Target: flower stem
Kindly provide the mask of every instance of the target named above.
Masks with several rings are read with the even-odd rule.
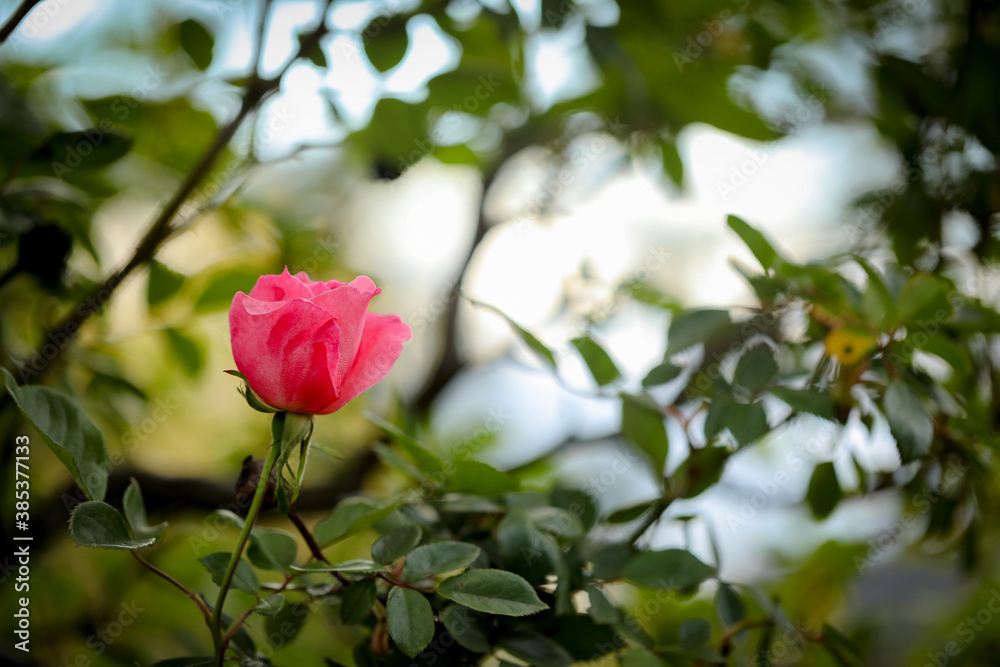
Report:
[[[236,546],[231,555],[212,614],[210,625],[215,651],[217,665],[221,667],[225,648],[222,635],[221,619],[223,606],[234,575],[235,571],[261,508],[271,474],[281,450],[280,441],[272,445],[265,460],[254,496]]]

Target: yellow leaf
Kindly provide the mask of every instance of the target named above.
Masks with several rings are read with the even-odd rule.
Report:
[[[853,327],[842,327],[831,332],[826,338],[824,342],[827,352],[838,359],[843,365],[852,365],[864,359],[877,345],[877,340],[874,334],[864,329]]]

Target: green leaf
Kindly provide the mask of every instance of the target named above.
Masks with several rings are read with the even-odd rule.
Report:
[[[529,348],[544,360],[554,369],[556,366],[555,358],[551,350],[538,340],[534,335],[523,328],[499,309],[484,303],[473,301],[472,304],[488,309],[503,318],[515,331]]]
[[[484,514],[503,514],[504,508],[495,502],[472,494],[447,494],[434,504],[442,512],[461,513]]]
[[[619,577],[626,564],[633,558],[636,552],[630,544],[610,542],[590,545],[587,556],[593,566],[593,578],[600,580],[611,580]]]
[[[388,568],[366,559],[353,559],[332,564],[321,562],[313,562],[304,566],[292,566],[291,570],[302,572],[333,572],[351,574],[371,574],[389,572]]]
[[[740,358],[734,373],[734,384],[738,385],[753,393],[757,393],[769,384],[779,370],[775,359],[774,352],[767,344],[757,344],[747,349]]]
[[[98,128],[85,130],[55,133],[31,155],[29,159],[61,164],[67,163],[70,156],[77,156],[78,161],[82,156],[81,167],[92,169],[107,166],[127,154],[133,145],[133,140],[129,137],[119,133]]]
[[[499,639],[498,646],[515,657],[528,662],[531,666],[544,667],[568,667],[576,662],[566,649],[556,642],[542,634],[533,630],[517,630]]]
[[[643,380],[641,385],[645,388],[648,388],[668,383],[676,378],[682,372],[683,368],[669,362],[665,362],[650,370]]]
[[[420,543],[423,533],[419,526],[411,523],[398,527],[378,539],[373,545],[371,551],[372,557],[375,562],[381,564],[389,564],[411,552]]]
[[[260,583],[254,569],[241,558],[238,562],[232,578],[231,587],[256,597],[259,593]],[[219,551],[198,559],[210,574],[213,582],[221,587],[231,555],[229,552]]]
[[[684,171],[683,162],[677,148],[676,142],[669,139],[661,139],[660,143],[662,163],[662,167],[665,173],[678,188],[683,187],[683,181]]]
[[[364,579],[351,585],[343,595],[340,613],[342,622],[346,624],[356,624],[362,622],[370,614],[376,598],[376,583],[374,579]]]
[[[614,362],[605,350],[589,336],[576,337],[570,341],[584,360],[591,374],[598,386],[604,386],[620,378],[620,373]]]
[[[622,400],[622,431],[626,438],[646,454],[651,461],[654,475],[658,478],[662,476],[669,446],[662,414],[654,401],[646,395],[633,395],[622,392],[620,396]]]
[[[822,633],[825,639],[824,645],[828,650],[841,664],[848,665],[859,665],[865,663],[865,657],[863,653],[855,643],[842,633],[831,625],[824,623],[822,627]]]
[[[622,577],[635,584],[649,589],[681,589],[698,585],[715,573],[715,569],[705,564],[688,551],[679,549],[666,549],[668,550],[640,553],[631,558],[622,570]]]
[[[147,302],[150,307],[155,307],[167,301],[179,291],[185,282],[185,276],[170,269],[159,261],[153,260],[150,265],[147,289]]]
[[[806,496],[806,500],[815,519],[822,520],[826,518],[833,512],[843,495],[835,470],[833,462],[824,462],[817,465],[811,477]]]
[[[953,306],[948,296],[953,288],[950,282],[940,277],[925,273],[916,273],[907,280],[899,293],[898,306],[900,323],[909,326],[924,324],[931,326],[932,323],[940,326],[949,320],[953,313]]]
[[[928,453],[933,439],[933,421],[920,397],[905,381],[897,379],[890,384],[885,393],[882,406],[892,434],[896,441],[901,463],[906,464]]]
[[[699,309],[686,311],[674,317],[670,324],[668,338],[668,346],[665,357],[668,358],[691,347],[696,344],[710,341],[731,326],[732,322],[729,311],[718,309]]]
[[[583,525],[574,514],[564,509],[548,506],[528,508],[525,512],[526,517],[539,529],[554,535],[570,539],[578,539],[584,535]]]
[[[123,517],[114,507],[98,500],[90,500],[77,505],[71,515],[69,525],[71,535],[78,545],[96,548],[127,550],[133,550],[151,545],[155,542],[155,538],[133,539]]]
[[[446,490],[452,493],[467,493],[479,495],[485,497],[495,497],[520,489],[520,484],[515,478],[480,461],[468,460],[455,462],[454,473],[447,479]]]
[[[303,52],[303,56],[319,68],[328,68],[328,61],[321,43],[317,43]],[[304,43],[304,39],[308,33],[299,34],[299,48],[301,49]]]
[[[558,485],[551,492],[551,500],[552,506],[566,511],[574,517],[584,531],[588,531],[595,525],[599,515],[599,510],[593,497],[584,490]]]
[[[443,459],[427,449],[395,425],[371,413],[365,413],[365,418],[387,434],[406,455],[410,457],[423,474],[432,480],[438,483],[444,478],[445,463]]]
[[[434,617],[430,604],[424,595],[415,590],[394,586],[389,592],[386,604],[386,612],[389,634],[400,649],[407,655],[413,658],[429,645],[434,635]]]
[[[545,583],[548,575],[553,573],[559,562],[561,555],[561,548],[552,536],[538,529],[534,523],[530,521],[523,510],[514,510],[507,514],[497,526],[496,538],[504,568],[513,572],[524,578],[530,583],[540,584]]]
[[[626,645],[625,639],[609,626],[598,624],[591,616],[575,613],[575,611],[561,617],[554,631],[546,631],[546,635],[550,637],[573,657],[574,661],[583,664],[592,664],[602,657]]]
[[[201,344],[176,328],[165,328],[163,333],[173,353],[174,357],[179,363],[183,371],[190,377],[197,377],[205,365],[205,352]]]
[[[720,583],[715,596],[715,606],[724,628],[728,628],[745,619],[745,612],[741,597],[739,595],[733,587],[725,583]]]
[[[272,617],[279,613],[288,600],[280,593],[275,593],[261,599],[253,608],[254,612],[262,616],[268,617]]]
[[[267,641],[276,648],[281,648],[287,645],[299,632],[309,617],[310,611],[308,604],[303,602],[287,604],[274,616],[265,618],[264,630]]]
[[[293,535],[284,531],[255,526],[251,531],[250,544],[247,550],[247,556],[252,564],[261,569],[286,572],[295,561],[297,553],[297,541]]]
[[[357,497],[343,500],[333,509],[329,515],[316,524],[313,531],[314,538],[320,547],[324,547],[353,535],[369,527],[387,516],[395,510],[395,506],[382,507],[373,501],[366,498]]]
[[[401,62],[408,48],[408,41],[406,28],[407,16],[397,16],[390,19],[384,16],[377,16],[362,33],[365,52],[372,65],[380,72],[385,72],[393,68]]]
[[[764,409],[760,402],[750,403],[751,404],[731,403],[725,409],[725,425],[742,448],[756,441],[768,432],[769,427]]]
[[[779,266],[783,261],[778,252],[763,234],[740,218],[734,215],[728,215],[727,224],[740,238],[760,263],[765,271]]]
[[[957,377],[962,378],[967,377],[973,373],[973,365],[968,351],[958,343],[942,334],[930,336],[917,335],[907,336],[907,342],[912,342],[917,349],[936,356],[945,361],[954,371]]]
[[[10,372],[3,368],[3,374],[6,388],[16,403],[21,413],[38,431],[47,445],[67,468],[89,500],[102,500],[106,492],[108,472],[108,459],[104,436],[81,407],[69,397],[46,387],[19,387]]]
[[[665,667],[668,663],[644,648],[632,646],[625,654],[620,662],[620,667]]]
[[[896,301],[889,290],[881,274],[870,265],[864,258],[855,256],[855,260],[865,272],[868,278],[868,283],[863,298],[863,305],[865,316],[882,331],[887,331],[897,323]]]
[[[692,449],[688,457],[675,472],[671,479],[679,486],[681,498],[691,498],[701,494],[713,485],[720,479],[726,464],[731,454],[726,447],[718,446],[709,446],[699,449]]]
[[[594,584],[587,584],[585,589],[587,593],[590,604],[588,612],[596,622],[608,625],[613,625],[618,623],[621,617],[620,613],[601,588]]]
[[[178,38],[180,46],[191,59],[195,66],[202,71],[206,70],[212,62],[214,46],[214,37],[203,24],[193,19],[188,19],[178,24]]]
[[[445,580],[437,589],[438,595],[464,606],[486,613],[513,616],[524,616],[548,609],[548,605],[543,603],[529,584],[522,578],[512,573],[493,569],[474,569]]]
[[[489,617],[459,605],[449,605],[442,611],[440,616],[445,628],[460,645],[471,651],[484,654],[490,652],[491,646],[488,629]]]
[[[689,648],[700,647],[708,643],[711,636],[711,624],[705,619],[698,618],[694,619],[690,619],[682,623],[679,629],[679,636],[682,646]]]
[[[475,560],[480,555],[480,548],[474,545],[455,541],[443,541],[422,546],[415,549],[407,556],[402,571],[403,581],[415,581],[435,575],[453,571],[466,566]]]
[[[396,469],[415,481],[419,482],[424,481],[425,477],[421,470],[399,451],[392,447],[380,442],[376,442],[372,444],[374,452],[381,463],[385,465]]]
[[[242,267],[214,271],[203,278],[205,287],[195,302],[195,310],[200,313],[216,310],[229,308],[237,292],[249,293],[260,275],[259,271]]]
[[[130,482],[123,495],[123,507],[128,524],[135,539],[141,541],[149,539],[156,540],[162,535],[168,525],[164,522],[156,526],[149,525],[139,484],[134,477]]]
[[[211,667],[215,661],[213,657],[179,657],[160,661],[153,663],[152,667]]]
[[[797,389],[781,386],[774,386],[769,388],[769,392],[787,404],[794,410],[798,412],[804,412],[818,416],[831,421],[835,419],[833,404],[828,392],[810,389]]]

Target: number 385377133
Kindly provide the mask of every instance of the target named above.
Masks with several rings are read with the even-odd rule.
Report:
[[[29,506],[29,468],[28,463],[30,451],[29,446],[30,442],[28,436],[16,436],[15,440],[16,470],[15,479],[16,492],[15,511],[16,509],[15,521],[27,521]]]

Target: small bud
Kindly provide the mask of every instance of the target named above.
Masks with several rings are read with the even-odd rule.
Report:
[[[259,483],[263,468],[264,460],[255,458],[250,454],[243,460],[242,468],[236,483],[236,494],[237,502],[241,508],[248,508],[251,504]],[[275,499],[276,478],[277,468],[273,468],[265,493],[262,505],[263,510],[271,509],[276,506]]]

